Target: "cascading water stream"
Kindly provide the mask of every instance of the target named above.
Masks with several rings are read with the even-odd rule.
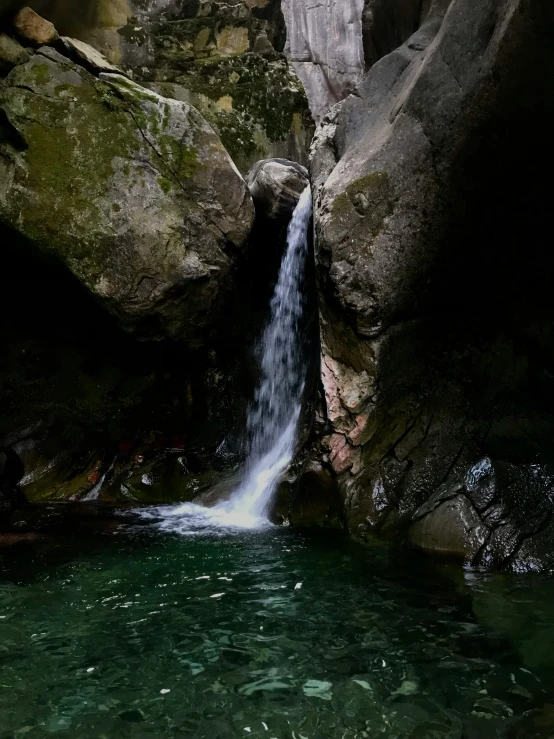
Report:
[[[308,231],[312,214],[311,190],[309,185],[303,193],[295,210],[288,228],[286,252],[282,262],[277,283],[271,303],[271,317],[261,339],[261,380],[248,414],[248,429],[250,436],[250,447],[243,482],[223,507],[232,514],[263,518],[267,516],[279,477],[291,461],[294,453],[298,423],[300,417],[306,370],[302,355],[299,325],[303,313],[304,301],[302,287],[308,251]]]
[[[207,508],[191,503],[169,508],[145,509],[140,513],[146,518],[162,518],[160,528],[190,535],[210,530],[228,527],[253,528],[269,524],[267,517],[280,476],[290,464],[294,455],[306,376],[306,363],[303,355],[300,325],[304,307],[303,282],[308,253],[308,234],[312,213],[311,189],[308,185],[303,193],[293,214],[287,233],[287,246],[272,300],[270,319],[262,335],[259,348],[261,379],[248,413],[249,446],[243,481],[226,501],[213,508]]]

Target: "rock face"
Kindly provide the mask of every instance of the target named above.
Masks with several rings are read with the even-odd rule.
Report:
[[[486,457],[464,471],[452,473],[448,479],[414,515],[414,522],[409,531],[410,542],[423,549],[458,557],[474,566],[489,567],[510,567],[519,572],[551,569],[554,563],[554,477],[551,469],[542,468],[538,465],[517,465],[492,460]]]
[[[286,52],[306,91],[314,119],[319,123],[329,110],[355,90],[362,80],[366,69],[399,46],[417,30],[432,6],[432,12],[448,5],[449,0],[435,0],[432,4],[427,0],[325,0],[320,3],[306,3],[301,0],[281,0],[287,28],[287,41]]]
[[[5,120],[0,167],[0,219],[48,254],[62,261],[125,327],[152,338],[168,337],[185,340],[191,345],[205,341],[227,289],[237,250],[243,246],[253,223],[253,207],[247,188],[216,134],[194,108],[184,103],[165,99],[118,74],[102,74],[101,81],[51,48],[43,48],[27,63],[12,70],[0,92],[0,104]]]
[[[543,247],[542,230],[547,229],[544,188],[533,175],[532,162],[552,153],[551,138],[554,60],[549,40],[553,24],[549,3],[517,0],[454,1],[434,4],[420,29],[402,46],[373,65],[356,92],[332,110],[317,133],[313,149],[312,176],[316,190],[317,257],[322,326],[325,421],[321,428],[320,456],[338,477],[349,526],[355,533],[369,527],[388,533],[405,531],[417,517],[409,537],[422,546],[509,567],[514,549],[478,551],[494,526],[501,526],[502,514],[485,519],[470,496],[453,495],[441,505],[423,509],[430,497],[452,489],[451,475],[469,469],[485,456],[522,468],[522,481],[533,462],[546,466],[554,458],[551,326],[554,318],[545,275],[552,273],[552,256]],[[542,531],[542,517],[533,518],[532,530],[523,526],[524,515],[513,513],[510,525],[525,542]]]
[[[0,74],[6,74],[14,67],[27,61],[29,57],[29,55],[25,49],[14,39],[4,34],[0,34]]]
[[[362,14],[365,0],[326,0],[320,3],[306,3],[301,0],[283,0],[282,5],[287,27],[287,54],[306,90],[314,119],[318,122],[331,107],[355,89],[361,80],[365,69],[362,34]]]
[[[367,66],[371,66],[384,56],[396,49],[416,31],[425,18],[431,4],[428,0],[365,0],[362,18],[362,31],[365,61]],[[442,0],[442,4],[446,7],[451,0]],[[433,13],[438,4],[435,0]]]
[[[269,157],[287,158],[306,164],[313,127],[302,85],[281,54],[286,34],[279,0],[196,0],[192,2],[179,0],[100,0],[85,2],[81,0],[32,0],[31,6],[55,24],[60,33],[88,43],[100,51],[113,63],[131,73],[133,78],[163,95],[187,102],[197,108],[217,132],[239,169],[245,173],[255,161]]]
[[[297,163],[285,160],[273,159],[260,161],[253,166],[247,175],[246,181],[256,206],[264,216],[270,219],[289,218],[296,206],[304,189],[309,185],[308,171]]]
[[[9,514],[26,503],[26,499],[19,486],[24,474],[23,466],[17,454],[11,449],[5,449],[0,447],[0,515]]]

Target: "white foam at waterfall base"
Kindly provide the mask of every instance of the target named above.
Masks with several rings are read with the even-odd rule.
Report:
[[[306,370],[300,327],[304,306],[302,288],[308,252],[308,233],[312,212],[311,190],[308,186],[301,196],[288,228],[287,245],[270,307],[271,316],[259,342],[259,355],[260,381],[248,412],[249,447],[242,482],[226,501],[213,508],[205,508],[196,504],[158,508],[142,512],[145,516],[162,519],[158,526],[185,534],[192,534],[215,528],[257,528],[269,525],[268,516],[280,477],[290,464],[294,455],[301,412]]]

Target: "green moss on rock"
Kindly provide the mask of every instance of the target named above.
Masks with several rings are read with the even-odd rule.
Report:
[[[163,192],[167,194],[171,189],[171,182],[169,179],[165,178],[158,178],[158,183],[163,191]]]
[[[173,70],[166,75],[172,81],[154,85],[163,95],[188,100],[197,107],[219,135],[224,145],[239,168],[246,170],[254,161],[276,155],[287,156],[291,138],[298,137],[305,140],[300,142],[300,149],[310,138],[313,125],[304,91],[299,81],[289,68],[285,60],[278,55],[266,57],[251,52],[235,58],[195,60],[183,65],[180,71]]]
[[[339,221],[345,220],[349,222],[353,220],[358,224],[357,228],[363,228],[374,240],[382,229],[385,218],[392,213],[392,205],[388,173],[381,171],[377,171],[356,180],[349,185],[345,190],[334,199],[332,207],[332,218]]]

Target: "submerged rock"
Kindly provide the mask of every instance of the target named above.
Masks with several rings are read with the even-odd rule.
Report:
[[[59,259],[128,330],[136,331],[143,337],[184,339],[191,344],[204,342],[230,287],[230,275],[253,222],[254,211],[247,187],[214,131],[191,105],[163,98],[120,75],[101,73],[101,80],[49,47],[44,47],[27,63],[12,70],[0,93],[0,104],[5,120],[0,166],[0,219],[45,252]]]
[[[271,159],[258,162],[251,168],[246,177],[246,181],[255,204],[264,216],[271,219],[290,217],[299,200],[302,193],[309,183],[308,171],[298,163],[279,159]]]

